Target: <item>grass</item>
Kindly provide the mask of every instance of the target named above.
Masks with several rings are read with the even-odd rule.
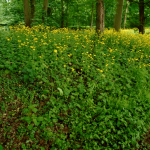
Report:
[[[95,36],[95,31],[85,30],[77,31],[66,29],[49,29],[49,27],[44,28],[40,25],[30,29],[22,27],[10,28],[10,32],[0,31],[0,41],[2,41],[0,45],[0,95],[0,148],[13,150],[20,149],[63,150],[70,150],[83,149],[88,150],[113,149],[148,149],[149,144],[147,143],[150,117],[150,82],[149,78],[150,66],[150,35],[133,34],[125,32],[118,33],[111,30],[106,30],[104,34],[101,34],[99,38]]]

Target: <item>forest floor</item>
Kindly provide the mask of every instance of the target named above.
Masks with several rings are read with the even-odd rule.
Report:
[[[106,30],[105,34],[98,37],[95,36],[95,31],[86,30],[78,31],[65,29],[60,29],[50,30],[39,25],[32,29],[20,28],[11,29],[9,33],[0,31],[0,101],[0,150],[3,146],[3,150],[12,149],[37,149],[46,150],[53,149],[72,150],[83,149],[87,150],[91,149],[95,150],[108,149],[129,149],[148,150],[150,146],[149,126],[150,126],[150,72],[150,35],[142,35],[127,33],[128,32],[117,33],[110,30]]]

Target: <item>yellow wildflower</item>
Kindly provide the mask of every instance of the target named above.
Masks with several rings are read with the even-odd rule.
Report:
[[[57,50],[54,50],[55,53],[57,53]]]
[[[73,68],[72,68],[71,67],[72,71],[76,70]]]

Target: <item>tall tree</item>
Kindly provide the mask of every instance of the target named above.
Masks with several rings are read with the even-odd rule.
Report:
[[[29,0],[23,0],[24,8],[24,14],[25,26],[27,27],[31,27],[30,20],[30,11],[29,4]]]
[[[48,5],[47,12],[47,16],[49,16],[50,17],[52,13],[52,9],[51,6]]]
[[[35,10],[35,0],[30,0],[31,10],[31,24],[33,22]]]
[[[144,0],[139,0],[139,19],[140,23],[139,28],[139,33],[145,34],[143,33],[145,33],[145,29],[144,26],[145,28],[145,24],[144,11]]]
[[[125,10],[124,23],[124,27],[122,28],[126,29],[125,28],[126,21],[128,8],[129,2],[129,0],[126,0],[126,6]]]
[[[92,31],[93,23],[93,14],[94,6],[94,2],[93,1],[92,6],[91,19],[91,29]]]
[[[64,11],[63,4],[63,0],[61,0],[61,28],[64,28]]]
[[[42,22],[44,23],[45,16],[47,15],[48,4],[48,0],[44,0],[43,3],[43,11],[44,11],[42,15]]]
[[[66,9],[66,17],[67,15],[66,20],[66,27],[68,27],[68,8],[69,2],[67,2]]]
[[[123,8],[123,0],[117,0],[117,7],[115,16],[114,21],[114,28],[118,33],[120,31],[121,27],[122,16]]]
[[[148,8],[149,6],[148,11],[150,7],[150,0],[147,0],[145,3],[144,0],[139,0],[139,2],[138,2],[134,0],[129,0],[130,4],[131,2],[131,6],[134,4],[138,4],[139,18],[138,16],[139,20],[138,22],[137,20],[137,25],[136,25],[133,23],[131,23],[139,29],[139,33],[140,33],[144,34],[145,32],[145,20],[149,18],[148,17],[150,16],[149,14],[149,10],[146,14],[145,11],[148,10],[144,8],[148,6]]]
[[[105,14],[104,7],[104,1],[102,0],[97,0],[96,7],[96,31],[98,34],[99,36],[99,30],[100,32],[100,33],[104,33],[104,22],[105,24],[104,19],[104,12]]]

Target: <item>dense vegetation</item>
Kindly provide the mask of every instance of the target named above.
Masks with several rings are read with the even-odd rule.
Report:
[[[4,31],[0,31],[0,91],[0,146],[6,149],[39,149],[43,150],[68,149],[83,149],[87,150],[92,149],[98,150],[103,149],[123,149],[148,148],[147,144],[141,141],[144,139],[143,134],[147,132],[149,126],[150,116],[150,102],[150,73],[150,44],[149,46],[150,36],[147,34],[143,35],[128,33],[124,31],[120,33],[115,32],[106,29],[104,34],[101,34],[100,37],[96,37],[95,30],[71,30],[67,28],[61,29],[52,29],[40,25],[29,29],[19,25],[19,27],[11,28],[9,32]]]

